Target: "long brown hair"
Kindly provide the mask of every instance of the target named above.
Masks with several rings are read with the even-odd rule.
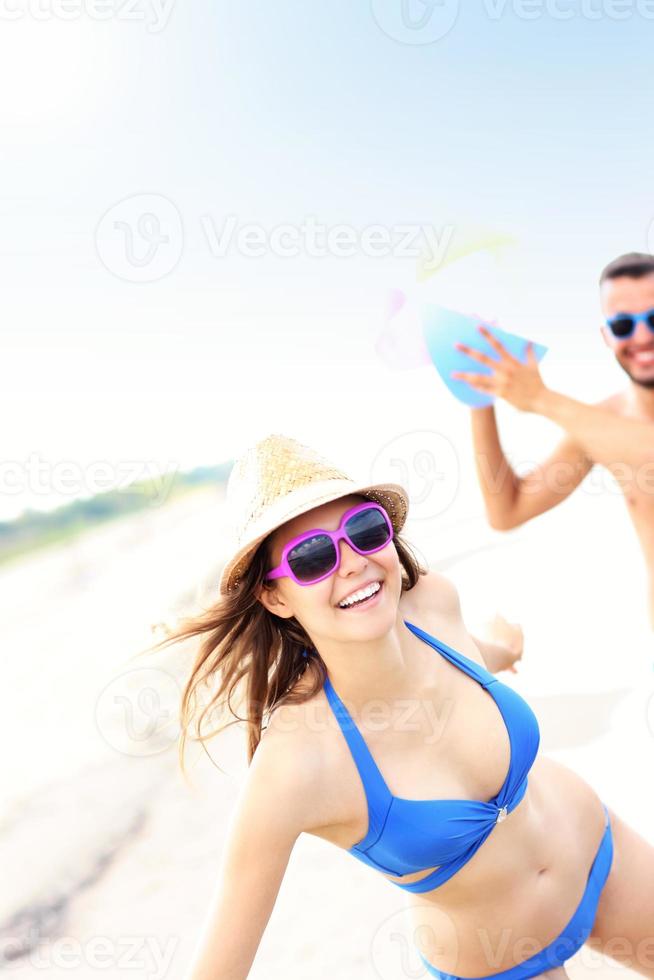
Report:
[[[244,721],[247,726],[248,766],[261,739],[264,716],[282,703],[298,704],[308,700],[322,687],[326,674],[325,665],[297,618],[280,618],[270,613],[257,597],[258,589],[274,587],[263,580],[271,566],[272,532],[259,545],[235,592],[220,597],[202,613],[181,619],[165,638],[147,649],[154,650],[196,636],[203,637],[182,693],[180,711],[179,763],[184,774],[184,748],[188,740],[200,742],[204,751],[206,741],[231,725]],[[402,569],[402,592],[410,590],[427,571],[398,533],[394,533],[393,540]],[[206,717],[214,713],[233,716],[214,731],[203,733]],[[297,679],[307,670],[311,672],[312,682],[304,692],[289,690]],[[208,702],[200,707],[200,692],[213,689]],[[244,711],[244,718],[237,713],[241,707]],[[193,726],[196,734],[190,734]]]

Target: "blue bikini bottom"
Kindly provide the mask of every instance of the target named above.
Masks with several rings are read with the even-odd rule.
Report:
[[[595,919],[600,894],[610,871],[613,854],[613,842],[608,810],[603,803],[605,814],[605,830],[590,870],[585,891],[579,904],[572,917],[558,937],[537,953],[520,963],[508,969],[488,975],[482,980],[526,980],[547,970],[560,966],[574,954],[587,940],[590,935]],[[418,951],[429,974],[444,980],[467,980],[460,977],[440,971],[431,965],[422,954]]]

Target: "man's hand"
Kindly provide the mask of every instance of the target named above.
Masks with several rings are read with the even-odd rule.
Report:
[[[487,394],[501,397],[520,410],[532,412],[536,410],[543,393],[547,390],[540,374],[532,343],[528,342],[526,364],[513,357],[487,327],[479,325],[478,329],[498,355],[499,359],[493,358],[462,343],[456,343],[455,347],[473,359],[493,369],[493,374],[481,374],[470,372],[452,372],[452,377],[464,380],[474,388]]]

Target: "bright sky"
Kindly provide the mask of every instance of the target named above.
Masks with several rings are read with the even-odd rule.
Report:
[[[475,256],[430,279],[428,296],[499,316],[501,324],[550,346],[542,368],[546,383],[589,401],[625,383],[598,335],[597,277],[603,264],[624,251],[650,249],[654,202],[651,174],[652,40],[654,4],[644,0],[472,0],[463,4],[391,0],[228,4],[215,0],[174,3],[19,0],[0,8],[0,79],[10,95],[0,105],[4,466],[0,497],[0,519],[168,469],[221,462],[269,431],[286,432],[366,474],[391,478],[398,454],[413,458],[416,431],[449,438],[462,454],[468,451],[468,412],[448,394],[430,364],[400,371],[374,351],[389,288],[415,289],[417,258],[400,250],[401,226],[413,226],[414,242],[464,243],[479,228],[513,236],[499,260]],[[539,420],[504,412],[508,444],[538,457],[549,437]]]

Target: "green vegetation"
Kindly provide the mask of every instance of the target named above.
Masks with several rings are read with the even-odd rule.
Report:
[[[0,564],[4,564],[37,550],[72,539],[102,524],[148,508],[164,506],[172,500],[197,489],[226,483],[233,464],[231,460],[213,467],[198,467],[186,473],[175,472],[162,475],[156,480],[148,479],[134,482],[126,487],[97,494],[87,499],[78,499],[48,512],[29,509],[13,520],[0,523]]]

